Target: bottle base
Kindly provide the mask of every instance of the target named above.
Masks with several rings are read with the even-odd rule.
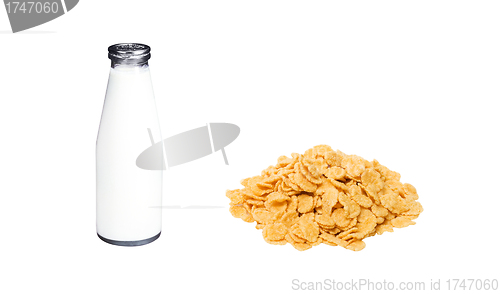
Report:
[[[161,231],[158,234],[152,237],[146,239],[134,241],[121,241],[113,240],[103,237],[97,233],[98,237],[105,242],[113,245],[122,246],[139,246],[148,244],[154,241],[160,237]]]

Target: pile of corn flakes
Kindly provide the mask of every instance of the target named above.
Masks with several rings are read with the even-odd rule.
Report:
[[[393,227],[400,228],[415,224],[414,220],[423,210],[422,205],[416,201],[418,197],[416,190],[412,185],[400,183],[400,174],[390,170],[375,160],[370,162],[356,155],[347,155],[326,145],[319,145],[306,151],[304,155],[293,153],[291,158],[284,156],[279,157],[277,164],[262,171],[261,175],[242,180],[243,189],[229,190],[225,194],[230,200],[230,211],[233,216],[248,222],[257,222],[256,228],[261,229],[265,241],[271,244],[282,245],[289,243],[298,250],[302,251],[323,243],[333,246],[340,246],[355,251],[361,250],[365,247],[364,238],[387,232],[393,232]]]

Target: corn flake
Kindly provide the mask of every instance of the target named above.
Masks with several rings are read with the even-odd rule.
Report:
[[[286,226],[284,224],[280,223],[272,223],[274,224],[269,224],[265,226],[262,232],[263,236],[265,240],[274,241],[281,241],[285,239],[285,235],[287,234],[288,230]]]
[[[300,213],[307,213],[313,210],[314,206],[314,204],[313,197],[309,195],[305,194],[300,194],[302,195],[298,195],[298,206],[297,211]]]

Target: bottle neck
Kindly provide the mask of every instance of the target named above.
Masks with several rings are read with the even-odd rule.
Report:
[[[121,62],[111,61],[111,68],[118,69],[124,69],[143,68],[148,68],[149,66],[148,62],[147,61],[140,63],[125,63]]]

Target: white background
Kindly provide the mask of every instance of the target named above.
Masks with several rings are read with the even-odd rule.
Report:
[[[24,32],[12,34],[6,12],[0,8],[0,293],[292,293],[292,280],[319,282],[325,279],[385,281],[423,281],[429,291],[429,281],[441,279],[441,290],[446,289],[446,279],[499,279],[498,224],[500,161],[498,102],[500,94],[500,2],[494,1],[213,1],[82,1],[65,16]],[[230,166],[225,166],[221,152],[166,171],[163,205],[207,205],[224,207],[209,209],[164,209],[162,237],[150,245],[134,248],[112,246],[99,240],[95,231],[95,144],[109,71],[107,46],[121,42],[141,42],[152,46],[151,73],[164,138],[213,122],[231,122],[241,127],[241,134],[226,150]],[[302,253],[289,246],[273,246],[266,243],[255,226],[230,216],[225,190],[239,188],[240,179],[258,174],[280,156],[303,151],[318,144],[327,144],[346,153],[378,160],[417,188],[424,211],[414,226],[366,239],[367,247],[359,253],[323,244]]]

